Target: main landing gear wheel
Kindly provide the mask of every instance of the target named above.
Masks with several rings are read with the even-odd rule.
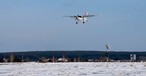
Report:
[[[78,24],[78,22],[75,23]]]

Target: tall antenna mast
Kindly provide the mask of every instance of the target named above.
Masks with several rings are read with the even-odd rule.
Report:
[[[106,59],[107,63],[109,60],[109,55],[108,51],[110,50],[110,46],[107,44],[105,45],[106,51],[106,55],[105,53]]]

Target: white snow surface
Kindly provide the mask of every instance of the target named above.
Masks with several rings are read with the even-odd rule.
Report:
[[[28,62],[24,63],[0,63],[0,76],[146,76],[146,62],[108,62],[110,63],[102,62],[78,62],[54,63],[45,63],[31,62]]]

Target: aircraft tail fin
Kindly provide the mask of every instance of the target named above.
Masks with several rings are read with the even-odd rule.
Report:
[[[85,16],[89,15],[88,12],[85,12]]]

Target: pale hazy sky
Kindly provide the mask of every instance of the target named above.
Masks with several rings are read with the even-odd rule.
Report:
[[[107,42],[110,46],[112,50],[116,51],[120,50],[127,51],[125,50],[134,51],[146,51],[146,0],[1,0],[0,3],[0,52],[9,51],[33,51],[38,50],[36,51],[43,50],[101,50],[105,51],[105,45]],[[94,18],[90,18],[88,22],[84,24],[80,23],[76,25],[74,20],[70,18],[64,18],[63,16],[67,15],[71,15],[84,14],[84,12],[89,12],[89,14],[93,14],[98,15],[99,13],[103,14],[100,16],[95,16]]]

